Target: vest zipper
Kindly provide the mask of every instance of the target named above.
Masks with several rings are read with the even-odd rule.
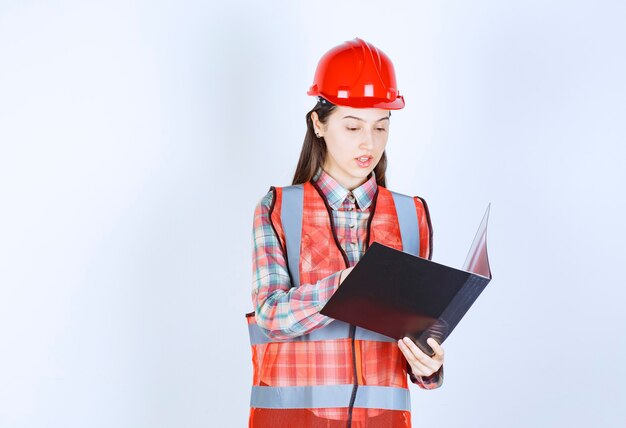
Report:
[[[353,408],[358,388],[358,381],[357,366],[355,344],[355,337],[356,325],[350,325],[350,334],[352,354],[353,366],[353,377],[354,379],[353,384],[353,388],[350,400],[348,414],[348,422],[347,427],[351,428]]]

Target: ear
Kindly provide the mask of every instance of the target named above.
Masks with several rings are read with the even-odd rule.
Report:
[[[313,111],[311,114],[311,119],[313,124],[314,132],[320,136],[321,137],[323,137],[323,125],[319,119],[317,112]]]

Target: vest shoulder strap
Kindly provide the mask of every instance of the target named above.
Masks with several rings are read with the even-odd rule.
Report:
[[[408,196],[382,188],[392,196],[396,208],[403,247],[403,251],[427,259],[432,259],[432,227],[428,207],[425,200],[418,196]]]
[[[419,256],[420,252],[420,232],[414,199],[413,197],[391,191],[390,192],[393,198],[399,223],[402,242],[404,252],[408,253],[415,256]]]
[[[282,188],[281,220],[285,236],[288,266],[292,284],[295,288],[300,285],[300,277],[299,267],[303,210],[304,200],[304,193],[303,184],[288,186]]]

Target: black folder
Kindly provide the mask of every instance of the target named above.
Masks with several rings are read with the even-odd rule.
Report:
[[[470,249],[462,270],[453,268],[400,251],[375,242],[370,246],[351,272],[320,312],[325,315],[379,333],[397,340],[408,335],[426,354],[433,355],[434,351],[426,342],[427,337],[433,337],[441,344],[449,335],[490,281],[492,277],[488,259],[486,241],[487,224],[490,206],[488,206]]]

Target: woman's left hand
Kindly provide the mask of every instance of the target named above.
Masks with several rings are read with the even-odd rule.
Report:
[[[438,344],[436,340],[431,337],[427,339],[428,345],[434,350],[435,354],[431,357],[424,353],[410,338],[406,337],[398,341],[398,345],[401,351],[410,365],[415,376],[429,376],[438,371],[443,364],[444,360],[444,349]]]

